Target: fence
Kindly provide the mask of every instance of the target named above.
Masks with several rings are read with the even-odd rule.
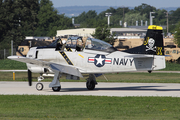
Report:
[[[11,56],[11,49],[3,49],[5,50],[0,50],[0,59],[7,59],[8,56]],[[16,50],[17,49],[13,48],[13,55],[16,55]]]

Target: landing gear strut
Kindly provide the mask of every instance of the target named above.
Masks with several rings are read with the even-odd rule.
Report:
[[[53,91],[56,92],[60,91],[61,89],[60,81],[59,80],[62,74],[58,71],[53,71],[55,72],[53,81],[49,84],[49,87],[52,88]]]
[[[86,86],[88,90],[93,90],[94,89],[96,84],[97,84],[96,79],[94,74],[89,74],[89,78],[87,78]]]

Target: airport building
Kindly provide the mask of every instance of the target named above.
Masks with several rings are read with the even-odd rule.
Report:
[[[115,33],[116,37],[119,39],[125,39],[123,38],[129,39],[140,38],[145,36],[147,29],[143,29],[129,28],[111,28],[110,31],[111,33]],[[92,37],[91,34],[95,33],[95,29],[97,28],[80,28],[78,29],[73,29],[61,30],[57,30],[57,34],[56,37],[61,36],[69,35],[70,36],[72,35],[77,36],[88,37]]]

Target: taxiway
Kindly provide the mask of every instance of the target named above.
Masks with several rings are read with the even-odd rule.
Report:
[[[121,97],[128,96],[165,96],[176,97],[180,97],[180,84],[176,83],[107,83],[99,82],[95,89],[93,90],[88,90],[87,91],[85,82],[61,82],[62,87],[60,92],[53,92],[51,88],[48,87],[49,83],[50,82],[42,82],[45,88],[41,91],[37,91],[35,87],[37,82],[33,82],[33,86],[28,86],[28,82],[9,82],[3,81],[1,82],[0,83],[0,94],[3,95],[24,95],[22,94],[31,95],[83,95],[102,96],[117,96]]]

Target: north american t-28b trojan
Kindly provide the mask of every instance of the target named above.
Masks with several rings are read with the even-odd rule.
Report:
[[[28,79],[30,87],[32,83],[32,79],[31,75],[33,73],[53,73],[54,77],[52,81],[48,86],[54,90],[52,91],[60,91],[61,87],[60,82],[60,78],[62,74],[65,75],[67,79],[72,79],[76,80],[83,76],[83,74],[89,74],[86,84],[87,89],[92,90],[94,89],[96,84],[97,84],[96,80],[96,76],[100,74],[107,73],[112,73],[134,71],[147,71],[151,72],[153,70],[157,70],[165,68],[165,61],[163,41],[162,28],[163,27],[152,25],[148,27],[146,35],[144,39],[144,43],[140,46],[130,49],[123,51],[119,51],[109,44],[103,41],[97,39],[91,38],[87,38],[86,43],[83,45],[82,37],[71,37],[66,41],[62,41],[62,44],[58,43],[58,39],[50,45],[45,47],[32,47],[29,51],[26,57],[20,56],[10,56],[7,58],[14,60],[22,62],[27,63],[28,73]],[[39,82],[43,79],[39,79],[36,85],[36,90],[43,90],[43,84]]]

